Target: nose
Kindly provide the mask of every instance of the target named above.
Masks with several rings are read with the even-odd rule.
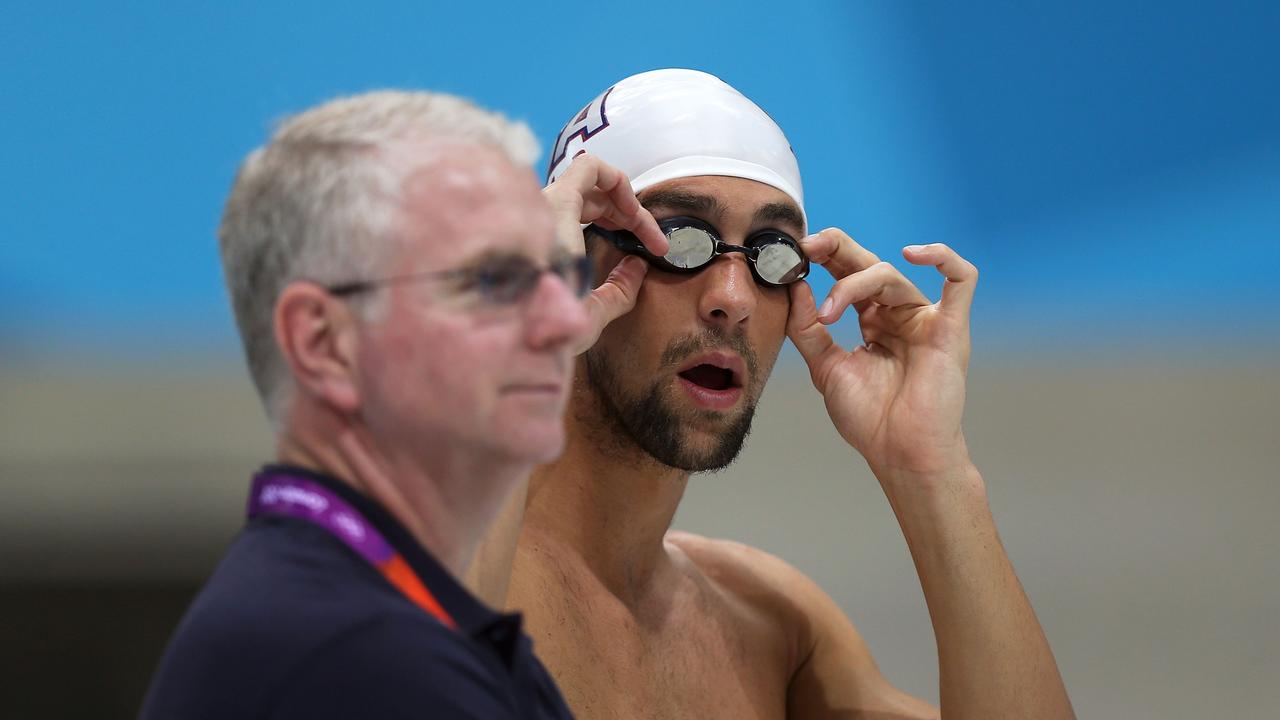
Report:
[[[703,287],[699,300],[699,315],[706,324],[732,327],[746,321],[755,309],[757,298],[757,289],[745,257],[738,253],[729,253],[718,258],[700,274]]]
[[[582,302],[562,278],[548,272],[543,274],[535,291],[526,308],[527,341],[534,350],[552,350],[562,346],[575,346],[589,331],[589,318]]]

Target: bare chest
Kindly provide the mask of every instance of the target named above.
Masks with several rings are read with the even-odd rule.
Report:
[[[734,599],[701,588],[672,596],[669,606],[635,613],[607,594],[560,595],[541,608],[528,613],[529,628],[538,652],[578,717],[590,719],[636,718],[784,718],[789,668],[785,642],[774,625]]]

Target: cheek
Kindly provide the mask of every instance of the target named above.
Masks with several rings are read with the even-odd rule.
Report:
[[[636,322],[637,318],[629,313],[609,323],[602,331],[600,336],[590,350],[591,354],[608,362],[618,376],[625,378],[636,374],[636,369],[640,364],[640,360],[637,356],[638,349],[645,347],[638,339],[639,328],[644,324]]]
[[[786,325],[790,311],[790,297],[787,288],[769,288],[761,290],[761,296],[757,306],[757,315],[760,324],[766,327],[770,333],[777,336],[779,344],[786,331]]]
[[[653,369],[663,350],[671,340],[683,330],[686,334],[695,327],[692,300],[672,293],[673,287],[664,283],[664,279],[651,270],[641,287],[634,308],[608,324],[603,330],[595,347],[603,351],[619,371],[627,370],[642,374],[644,368]],[[678,308],[685,308],[688,314],[684,317],[679,317]]]
[[[767,378],[780,350],[785,336],[790,307],[789,296],[786,289],[769,289],[763,291],[754,317],[753,342],[757,352],[760,365],[761,379]]]
[[[593,287],[597,287],[605,281],[612,270],[623,259],[624,254],[611,246],[605,241],[593,235],[588,241],[587,249],[592,261]]]
[[[397,318],[389,316],[378,331],[373,332],[362,356],[365,382],[371,400],[388,408],[397,416],[423,412],[425,408],[433,407],[443,412],[481,411],[493,402],[497,386],[496,367],[502,358],[510,356],[511,348],[505,347],[495,333],[486,333],[483,328],[442,320],[425,321],[421,318]]]

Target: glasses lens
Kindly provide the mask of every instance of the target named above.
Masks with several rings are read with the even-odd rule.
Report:
[[[758,275],[767,282],[779,285],[787,284],[799,278],[804,266],[804,260],[798,249],[788,243],[782,242],[773,242],[759,247],[758,254],[755,265]]]
[[[573,292],[580,298],[585,296],[593,285],[591,260],[586,256],[577,256],[558,260],[552,263],[551,269],[565,284]]]
[[[508,305],[522,301],[536,285],[542,271],[525,258],[511,258],[498,261],[486,267],[477,269],[472,279],[475,289],[484,300],[492,305]]]
[[[673,229],[666,234],[671,248],[664,258],[668,263],[678,268],[686,269],[699,267],[707,263],[713,257],[715,242],[711,235],[704,230],[692,227],[681,227]]]

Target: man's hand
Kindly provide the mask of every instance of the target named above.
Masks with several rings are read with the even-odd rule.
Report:
[[[944,244],[905,247],[903,256],[914,265],[933,265],[947,278],[940,301],[932,304],[901,272],[862,247],[839,229],[828,229],[800,241],[809,259],[822,265],[838,280],[820,310],[807,283],[792,284],[788,334],[803,356],[837,430],[866,460],[882,483],[905,477],[938,477],[959,473],[970,465],[961,427],[969,349],[969,312],[978,274],[976,268]],[[848,351],[836,344],[825,326],[836,322],[850,305],[857,311],[865,344]]]
[[[969,353],[969,312],[978,275],[976,268],[945,245],[908,246],[903,252],[909,263],[935,266],[946,279],[940,302],[932,303],[904,276],[838,230],[829,229],[800,242],[810,259],[825,266],[838,281],[819,310],[806,283],[792,284],[788,333],[805,359],[837,430],[866,458],[894,510],[914,560],[934,628],[939,656],[940,699],[944,718],[1075,718],[1047,639],[1002,547],[987,501],[983,479],[969,459],[961,427]],[[837,321],[849,305],[857,311],[865,345],[847,351],[835,344],[825,325]]]
[[[559,241],[574,252],[585,251],[582,223],[594,223],[611,230],[626,230],[635,234],[648,250],[658,256],[665,255],[670,246],[650,213],[640,205],[625,174],[595,157],[583,154],[575,158],[570,167],[556,182],[544,189],[544,194],[553,208]],[[606,324],[632,309],[648,266],[646,262],[636,256],[623,259],[609,274],[604,282],[592,291],[585,302],[593,330],[586,334],[575,352],[581,353],[593,345]]]

